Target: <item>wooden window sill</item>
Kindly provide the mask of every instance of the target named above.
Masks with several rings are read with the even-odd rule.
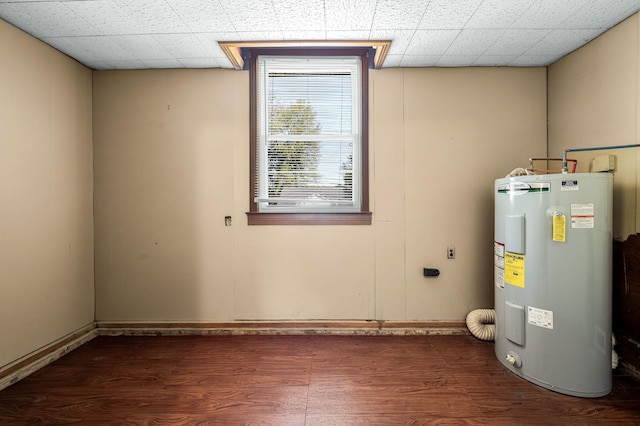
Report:
[[[372,221],[372,212],[342,213],[271,213],[247,212],[248,221],[248,225],[371,225]]]

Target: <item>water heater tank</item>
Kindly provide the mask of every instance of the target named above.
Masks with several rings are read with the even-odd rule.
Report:
[[[611,366],[612,198],[613,176],[608,173],[577,173],[572,174],[537,175],[504,178],[495,180],[495,240],[494,244],[496,325],[495,352],[501,363],[514,373],[540,386],[565,394],[583,397],[600,397],[611,391]]]

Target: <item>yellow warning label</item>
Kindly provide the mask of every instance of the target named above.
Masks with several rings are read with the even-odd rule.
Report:
[[[566,216],[563,214],[559,215],[553,215],[553,241],[560,242],[566,242]]]
[[[505,252],[504,265],[504,282],[518,287],[525,288],[525,264],[524,255],[509,252]]]

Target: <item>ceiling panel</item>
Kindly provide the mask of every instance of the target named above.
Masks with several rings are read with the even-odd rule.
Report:
[[[460,30],[465,27],[470,18],[474,15],[478,7],[483,2],[480,0],[461,0],[457,2],[449,0],[432,0],[429,3],[426,11],[417,29],[428,29],[432,30],[451,29],[456,29]]]
[[[96,30],[85,35],[95,35],[140,34],[145,31],[144,26],[138,24],[135,19],[131,18],[118,4],[111,0],[98,0],[96,1],[78,1],[66,2],[64,5],[72,11],[81,19],[90,24]]]
[[[388,54],[386,57],[385,62],[385,67],[400,67],[403,57],[403,55],[392,54]]]
[[[221,32],[234,31],[234,26],[232,21],[228,16],[223,8],[217,0],[210,0],[204,2],[200,0],[168,0],[168,3],[179,18],[183,21],[190,31],[197,33],[202,32]]]
[[[571,52],[597,36],[597,31],[592,29],[573,29],[563,30],[553,30],[546,36],[524,53],[531,55],[562,55]]]
[[[436,65],[440,67],[464,67],[474,63],[479,59],[480,55],[451,55],[441,56]]]
[[[400,66],[405,67],[435,67],[440,59],[441,55],[436,56],[430,55],[404,55],[400,63]]]
[[[508,29],[502,33],[498,39],[486,50],[482,53],[487,56],[505,55],[506,56],[517,56],[527,51],[539,42],[549,34],[551,30],[547,29]]]
[[[44,2],[28,3],[24,2],[22,3],[4,3],[0,4],[0,17],[37,37],[54,37],[88,35],[99,35],[99,30],[77,15],[69,8],[62,3],[56,2]]]
[[[62,52],[74,52],[74,58],[79,61],[86,64],[89,62],[93,63],[100,62],[104,68],[105,63],[97,56],[87,51],[80,45],[76,43],[79,39],[78,37],[57,37],[55,38],[45,38],[41,40]]]
[[[461,31],[459,30],[419,30],[415,32],[409,45],[405,51],[405,54],[415,56],[439,56],[445,53]]]
[[[185,66],[179,60],[175,59],[145,59],[140,61],[150,68],[159,69],[165,68],[168,69],[182,68]]]
[[[446,55],[458,56],[462,55],[467,56],[479,56],[489,49],[504,32],[502,29],[477,29],[465,29],[461,31],[446,51]]]
[[[499,66],[503,64],[510,64],[518,58],[514,55],[493,55],[483,54],[477,58],[473,64],[475,66],[484,66],[486,67]]]
[[[388,55],[400,55],[404,54],[407,48],[412,41],[415,31],[411,30],[372,30],[370,33],[370,39],[375,40],[394,40],[389,49]],[[389,65],[386,60],[385,64]]]
[[[640,10],[640,0],[304,0],[0,0],[0,18],[29,33],[88,66],[97,69],[156,68],[176,67],[195,68],[232,68],[232,64],[217,44],[222,41],[319,40],[393,40],[383,67],[412,66],[546,66],[578,48]]]
[[[624,18],[638,10],[638,1],[634,0],[593,0],[585,2],[582,7],[577,8],[566,21],[562,23],[563,28],[569,28],[580,29],[589,28],[596,29],[610,27],[614,25]]]
[[[85,36],[83,37],[73,37],[73,42],[77,49],[90,55],[95,58],[105,62],[118,61],[133,61],[138,59],[129,52],[129,51],[118,44],[114,37],[106,36]]]
[[[221,2],[224,10],[227,15],[232,21],[234,31],[239,32],[277,32],[281,31],[280,23],[276,11],[272,6],[271,2],[248,0],[234,0],[232,1],[225,1]]]
[[[503,0],[484,0],[478,7],[474,13],[466,23],[464,28],[485,28],[489,29],[504,28],[508,28],[534,4],[537,0],[522,0],[506,2]],[[508,7],[504,6],[508,3]]]
[[[327,30],[343,30],[347,29],[354,30],[371,30],[376,4],[376,0],[360,0],[356,1],[348,0],[325,0],[325,26]]]
[[[186,34],[156,34],[153,36],[158,43],[171,54],[171,57],[179,59],[184,58],[195,58],[206,57],[209,55],[208,51],[205,47],[195,35],[190,33]]]
[[[428,3],[420,0],[408,0],[403,2],[403,7],[399,8],[397,0],[378,0],[376,6],[371,29],[374,30],[409,30],[417,28],[417,27],[425,13]]]
[[[549,65],[556,61],[562,57],[562,55],[534,55],[524,54],[517,57],[507,65],[513,66],[526,67],[531,67],[544,66]]]
[[[533,3],[511,26],[512,29],[549,29],[558,27],[591,0],[542,0]]]
[[[156,38],[156,35],[117,35],[111,37],[112,40],[124,49],[129,52],[131,56],[142,60],[159,59],[166,59],[173,58],[172,54],[160,44]]]
[[[154,33],[158,34],[169,33],[184,33],[191,32],[185,23],[169,4],[166,0],[115,0],[118,6],[135,21],[145,34]]]
[[[304,8],[299,7],[300,0],[279,0],[279,7],[274,9],[277,14],[280,28],[283,32],[292,31],[325,31],[325,17],[324,0],[304,0]]]

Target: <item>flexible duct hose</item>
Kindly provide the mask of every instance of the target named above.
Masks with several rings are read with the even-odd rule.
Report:
[[[473,336],[481,340],[488,341],[493,341],[495,338],[496,329],[495,322],[495,309],[476,309],[468,314],[466,318],[466,325]]]

